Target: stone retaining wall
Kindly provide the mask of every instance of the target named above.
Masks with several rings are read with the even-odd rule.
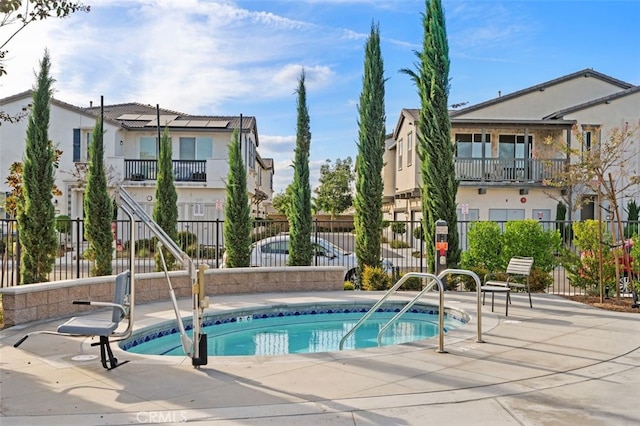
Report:
[[[80,312],[97,309],[86,305],[73,305],[72,300],[112,301],[116,276],[104,276],[26,285],[0,289],[4,314],[4,322],[6,326],[12,326],[28,322],[70,316]],[[215,299],[211,296],[227,294],[304,291],[335,291],[343,289],[345,268],[341,267],[266,267],[257,268],[211,269],[205,271],[206,294],[212,298],[211,302],[215,304]],[[159,301],[170,301],[170,291],[163,272],[156,273],[135,274],[135,304]],[[185,271],[175,271],[169,273],[172,285],[177,298],[191,297],[191,282]]]

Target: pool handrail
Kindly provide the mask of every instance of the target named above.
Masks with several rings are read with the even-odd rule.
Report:
[[[378,346],[380,346],[383,333],[416,303],[425,293],[433,288],[433,283],[429,284],[417,295],[400,311],[392,318],[379,330],[377,338]],[[472,271],[460,269],[446,269],[437,276],[442,280],[446,276],[451,274],[470,275],[476,282],[476,289],[480,289],[481,283],[479,276]],[[481,311],[480,294],[477,298],[478,306],[478,317],[477,322],[478,326],[477,331],[477,338],[476,342],[481,343],[483,342],[481,336]],[[443,324],[439,324],[440,334],[439,334],[441,341],[443,338]],[[440,345],[440,351],[442,351],[443,345],[443,341]],[[442,300],[439,306],[443,306]],[[440,314],[439,316],[439,322],[440,320]]]
[[[482,282],[478,275],[474,272],[470,270],[451,268],[443,271],[438,275],[441,279],[448,275],[454,275],[454,274],[471,276],[474,280],[476,285],[476,297],[477,319],[477,332],[476,343],[484,343],[482,336],[482,300],[481,302],[482,295],[481,288]]]
[[[381,342],[382,334],[416,303],[426,292],[433,289],[434,285],[438,284],[440,289],[442,286],[442,282],[439,278],[431,274],[409,273],[405,275],[414,274],[422,274],[418,276],[425,278],[434,278],[424,288],[392,318],[385,324],[381,328],[378,333],[377,338],[378,346],[381,346]],[[440,296],[439,307],[439,311],[438,315],[439,319],[439,352],[443,352],[444,348],[443,336],[444,324],[444,311],[443,307],[444,305],[443,301],[444,292],[439,290]],[[410,275],[414,277],[418,275]]]
[[[439,290],[439,306],[439,321],[440,335],[438,352],[444,352],[443,334],[444,322],[444,313],[443,309],[444,303],[444,287],[440,278],[430,273],[410,272],[406,274],[387,291],[379,301],[372,306],[369,310],[341,339],[339,345],[339,349],[343,350],[344,343],[348,337],[352,335],[367,319],[375,313],[377,309],[407,281],[411,277],[432,278],[433,283],[426,285],[430,289],[437,283]]]

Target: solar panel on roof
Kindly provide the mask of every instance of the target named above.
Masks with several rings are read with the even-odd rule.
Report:
[[[140,118],[140,114],[123,114],[116,118],[118,120],[125,120],[134,121],[138,119],[139,116]]]
[[[207,125],[209,122],[209,120],[191,120],[184,126],[189,127],[207,127]]]
[[[167,125],[171,126],[171,124],[170,123],[174,121],[178,116],[179,115],[160,115],[160,125],[164,126]],[[157,126],[157,120],[155,116],[148,116],[151,117],[149,122],[144,126]]]
[[[170,127],[184,127],[188,126],[188,123],[190,123],[190,120],[176,120],[169,122],[167,125]]]
[[[229,122],[230,121],[216,121],[212,120],[205,126],[208,127],[213,127],[222,128],[226,128]]]

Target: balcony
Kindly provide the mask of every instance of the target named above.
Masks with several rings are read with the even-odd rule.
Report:
[[[174,180],[184,182],[207,182],[206,167],[206,160],[172,160],[172,168],[174,175]],[[125,169],[124,178],[126,180],[134,181],[157,180],[157,160],[131,160],[125,159],[124,162]]]
[[[550,179],[555,176],[563,170],[565,163],[564,159],[543,160],[529,159],[467,158],[455,157],[455,163],[456,177],[463,183],[471,184],[476,183],[523,183],[538,184],[542,185],[545,181]]]

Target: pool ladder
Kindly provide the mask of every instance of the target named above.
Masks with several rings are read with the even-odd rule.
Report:
[[[398,290],[409,278],[416,277],[431,280],[413,299],[381,328],[376,339],[380,347],[383,333],[401,317],[405,313],[427,292],[431,290],[437,285],[439,293],[439,332],[438,334],[439,340],[437,353],[447,353],[444,349],[444,293],[445,289],[442,280],[445,276],[454,274],[471,276],[475,281],[476,285],[478,318],[477,319],[477,337],[476,342],[483,342],[481,334],[482,330],[481,321],[481,281],[477,274],[469,270],[457,269],[446,269],[436,276],[430,273],[410,272],[404,275],[394,286],[390,288],[378,302],[372,306],[369,310],[341,339],[339,345],[339,349],[342,350],[345,342],[368,318],[376,312],[378,308],[384,304],[386,300]]]

